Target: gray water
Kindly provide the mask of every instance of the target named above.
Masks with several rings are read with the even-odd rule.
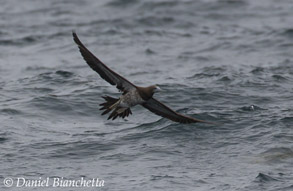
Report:
[[[208,191],[293,190],[293,98],[293,2],[289,0],[216,0],[179,1],[153,0],[104,0],[100,1],[58,0],[45,1],[27,0],[1,1],[0,12],[0,162],[0,190],[126,190],[130,191],[145,190],[165,190]],[[179,124],[160,117],[139,106],[133,109],[133,115],[124,120],[107,121],[98,109],[104,95],[119,97],[119,92],[102,79],[86,65],[72,39],[71,31],[75,30],[86,46],[111,68],[137,85],[145,86],[157,84],[164,90],[154,96],[180,113],[216,123],[216,125],[200,124]],[[105,181],[104,187],[77,188],[29,187],[16,188],[15,181],[19,177],[31,180],[59,177],[66,179],[97,178]],[[12,187],[6,188],[3,181],[8,177],[14,181]]]

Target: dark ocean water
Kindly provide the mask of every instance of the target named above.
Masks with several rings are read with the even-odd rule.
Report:
[[[58,0],[45,1],[27,0],[1,1],[0,14],[0,182],[1,190],[56,190],[51,186],[44,188],[16,188],[15,184],[7,189],[2,181],[9,176],[15,181],[19,176],[29,180],[62,177],[66,179],[93,178],[104,179],[104,188],[58,188],[57,190],[122,190],[135,191],[139,190],[234,191],[293,190],[293,57],[293,2],[289,0],[199,0],[195,1],[137,0],[104,0],[100,1]],[[216,125],[198,124],[185,125],[172,122],[155,115],[139,106],[133,109],[133,115],[124,120],[107,121],[98,109],[104,95],[119,96],[118,91],[103,80],[85,64],[72,39],[71,30],[76,31],[86,46],[111,68],[136,84],[144,86],[159,84],[163,91],[154,96],[181,113],[216,123]]]

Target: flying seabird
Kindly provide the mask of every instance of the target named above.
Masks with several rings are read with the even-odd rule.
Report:
[[[173,121],[181,123],[185,123],[208,122],[183,115],[171,109],[162,103],[157,100],[153,97],[154,93],[155,93],[161,89],[156,85],[145,87],[140,87],[135,85],[129,81],[112,70],[103,63],[93,54],[87,49],[79,39],[76,33],[73,31],[73,38],[79,49],[81,54],[88,65],[101,76],[101,77],[112,85],[114,85],[123,93],[119,98],[115,98],[108,96],[102,96],[106,102],[99,105],[102,106],[99,110],[106,110],[100,115],[104,115],[112,111],[108,118],[114,120],[118,117],[124,118],[132,114],[130,108],[136,105],[141,105],[157,115],[167,118]]]

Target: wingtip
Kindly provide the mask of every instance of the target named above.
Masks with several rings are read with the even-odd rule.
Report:
[[[76,33],[73,31],[72,33],[74,42],[77,44],[82,54],[82,50],[85,50],[89,52],[87,49],[80,40]]]
[[[77,43],[78,39],[78,37],[75,31],[72,31],[73,40]]]
[[[72,35],[75,36],[76,36],[76,34],[75,30],[72,30]]]
[[[198,120],[198,122],[203,123],[209,124],[212,125],[217,125],[218,123],[208,121],[202,120]]]
[[[77,35],[75,31],[73,29],[72,33],[74,42],[79,46],[83,46]]]

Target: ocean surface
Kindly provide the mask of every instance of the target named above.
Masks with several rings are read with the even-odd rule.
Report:
[[[9,0],[1,1],[0,14],[0,190],[82,190],[133,191],[144,190],[157,191],[161,190],[180,191],[276,191],[293,191],[293,10],[293,2],[289,0],[163,0],[69,0]],[[107,116],[100,116],[99,104],[103,102],[102,96],[108,95],[118,97],[119,92],[88,67],[72,39],[72,31],[76,31],[83,43],[109,67],[135,84],[142,86],[157,84],[164,90],[154,96],[178,112],[217,124],[181,124],[162,118],[139,106],[132,109],[133,115],[123,120],[107,121]],[[60,178],[73,180],[97,178],[105,184],[99,187],[82,187],[67,186],[55,188],[50,181],[48,186],[29,185],[28,181],[41,180]],[[21,176],[28,183],[20,188],[16,184]]]

